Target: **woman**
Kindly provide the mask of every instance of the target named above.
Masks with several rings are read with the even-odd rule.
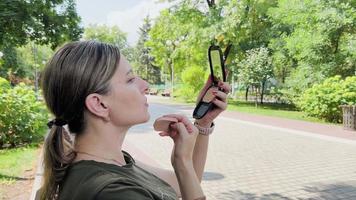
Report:
[[[174,172],[165,170],[136,161],[126,152],[121,150],[126,133],[131,126],[149,121],[148,105],[145,93],[148,89],[148,83],[134,75],[130,65],[116,47],[106,44],[93,41],[67,43],[55,53],[44,70],[42,84],[44,97],[48,108],[56,118],[49,122],[50,131],[46,139],[44,147],[44,179],[41,191],[41,199],[176,199],[180,197],[187,199],[205,199],[200,183],[205,163],[209,136],[197,133],[211,131],[212,122],[226,107],[226,94],[229,90],[229,86],[225,83],[219,83],[226,93],[219,91],[215,91],[217,109],[211,111],[202,119],[192,124],[185,116],[173,114],[167,116],[175,118],[179,121],[171,125],[169,132],[161,133],[162,136],[170,136],[174,142],[174,146],[171,158]],[[64,125],[67,125],[70,133],[75,134],[75,142],[71,143]]]

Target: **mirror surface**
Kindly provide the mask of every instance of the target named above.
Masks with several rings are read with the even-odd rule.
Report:
[[[220,54],[219,50],[213,50],[209,53],[211,54],[211,59],[213,70],[213,74],[215,77],[216,78],[215,81],[223,80],[222,68],[221,63]]]

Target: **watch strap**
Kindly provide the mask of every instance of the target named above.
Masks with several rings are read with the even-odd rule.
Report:
[[[212,134],[212,132],[214,131],[215,125],[213,121],[211,125],[211,126],[207,128],[205,127],[199,126],[199,125],[195,120],[194,124],[197,128],[199,132],[199,134],[204,135],[208,135]]]

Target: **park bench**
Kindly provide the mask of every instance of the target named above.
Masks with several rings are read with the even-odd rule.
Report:
[[[154,88],[152,89],[150,89],[149,92],[150,95],[157,95],[158,93],[158,89]]]
[[[170,90],[169,89],[165,89],[162,93],[162,96],[170,97],[171,93],[170,95]]]

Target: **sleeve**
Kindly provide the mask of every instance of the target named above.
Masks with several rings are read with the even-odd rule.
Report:
[[[153,200],[154,198],[146,189],[140,186],[126,185],[122,183],[111,183],[103,188],[98,194],[95,199],[100,200]]]

